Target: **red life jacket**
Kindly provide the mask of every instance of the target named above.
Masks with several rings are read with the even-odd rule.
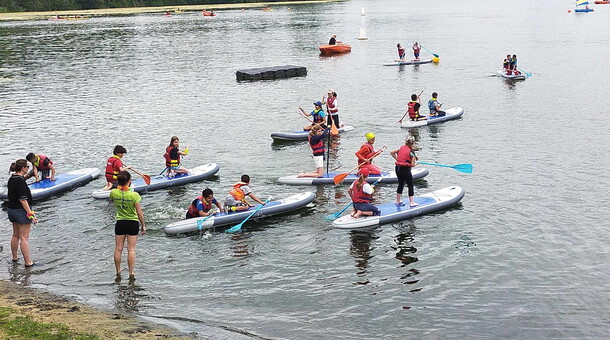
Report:
[[[395,163],[395,165],[412,167],[412,156],[410,147],[408,145],[404,145],[400,147],[400,148],[397,155],[397,159]]]
[[[415,111],[415,104],[417,104],[417,102],[415,101],[410,101],[408,104],[408,113],[410,118],[412,119],[416,119],[418,117],[418,113],[419,112]]]
[[[315,156],[324,155],[325,150],[323,142],[321,138],[318,143],[314,144],[311,143],[311,134],[308,138],[310,146],[313,152],[314,157]]]
[[[105,176],[108,182],[115,182],[117,181],[117,177],[123,164],[121,160],[118,156],[114,155],[108,159],[105,172]]]
[[[358,181],[354,181],[351,188],[352,188],[352,199],[354,203],[369,203],[372,199],[372,195],[366,194],[363,190],[364,184],[359,188],[358,189],[357,182]]]
[[[358,158],[359,162],[359,164],[364,164],[363,159],[367,159],[374,154],[374,150],[373,146],[370,143],[366,142],[361,146],[361,149],[355,154]],[[362,151],[362,147],[366,148],[365,149],[362,153],[361,151]]]
[[[165,152],[164,157],[166,161],[166,167],[176,167],[180,165],[180,156],[178,153],[178,156],[176,160],[171,159],[170,156],[170,151],[175,147],[171,146],[168,146],[166,149],[166,154]]]
[[[231,190],[229,194],[238,201],[242,201],[244,199],[245,195],[244,191],[241,188],[241,186],[243,186],[247,184],[243,182],[237,182],[237,183],[233,185],[233,189]]]
[[[199,217],[199,211],[197,207],[197,201],[201,201],[203,207],[204,208],[200,211],[207,212],[212,208],[212,202],[206,202],[203,196],[199,196],[194,200],[193,200],[187,211],[187,218],[192,218]]]
[[[334,102],[336,98],[334,97],[328,97],[327,100],[327,104],[329,109],[329,113],[333,114],[338,112],[338,110],[335,106]]]
[[[32,164],[37,167],[38,170],[46,170],[50,169],[49,164],[53,164],[53,162],[47,157],[45,155],[39,154],[38,156],[37,154],[38,160]]]

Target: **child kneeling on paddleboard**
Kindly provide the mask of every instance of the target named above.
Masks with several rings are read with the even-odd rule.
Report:
[[[27,180],[29,178],[34,177],[37,183],[38,182],[48,178],[52,181],[55,181],[55,175],[56,171],[53,165],[53,161],[44,155],[40,154],[29,153],[26,157],[26,160],[30,162],[33,166],[29,173],[23,177]]]
[[[369,169],[361,169],[359,172],[360,177],[352,184],[348,190],[348,192],[353,202],[354,209],[350,215],[355,218],[359,218],[361,216],[380,216],[380,210],[375,206],[370,203],[375,188],[366,182],[366,180],[369,175]]]
[[[125,166],[122,161],[122,158],[127,152],[126,148],[120,145],[115,145],[113,152],[113,156],[108,159],[106,164],[105,175],[107,183],[103,190],[109,190],[117,187],[118,183],[117,176],[121,171],[125,171],[132,168],[129,166]]]
[[[219,202],[214,198],[213,192],[210,188],[205,188],[202,192],[201,196],[199,196],[193,200],[187,211],[186,216],[187,219],[192,218],[208,216],[211,214],[210,211],[214,205],[217,207],[217,213],[223,210]]]
[[[228,195],[225,200],[225,213],[247,210],[254,205],[251,205],[248,201],[246,197],[248,196],[260,204],[265,205],[265,202],[262,201],[253,194],[249,187],[250,180],[250,176],[246,174],[241,176],[241,181],[233,185],[233,188]]]
[[[164,156],[166,163],[167,173],[170,178],[175,176],[175,174],[185,174],[189,173],[189,170],[181,166],[180,165],[180,156],[184,156],[188,155],[189,151],[188,146],[182,151],[179,150],[179,138],[176,136],[172,136],[169,145],[166,149]]]

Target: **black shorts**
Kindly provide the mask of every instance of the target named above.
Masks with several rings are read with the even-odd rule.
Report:
[[[115,226],[115,235],[124,235],[137,236],[139,232],[139,221],[127,220],[117,220]]]

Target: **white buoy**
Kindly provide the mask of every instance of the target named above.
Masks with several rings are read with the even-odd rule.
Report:
[[[361,15],[360,34],[358,38],[357,36],[357,40],[365,40],[369,39],[366,37],[366,28],[365,15],[366,17],[365,9],[363,8],[361,8]]]

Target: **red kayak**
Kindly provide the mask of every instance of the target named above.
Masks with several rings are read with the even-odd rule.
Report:
[[[332,55],[336,54],[347,53],[351,51],[351,47],[350,45],[342,44],[338,44],[336,45],[320,45],[319,48],[321,55]]]
[[[610,1],[594,1],[595,4],[610,4]]]

